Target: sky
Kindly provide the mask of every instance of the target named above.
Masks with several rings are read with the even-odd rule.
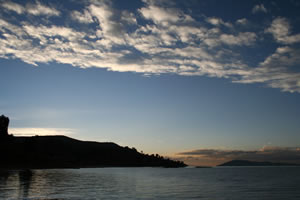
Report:
[[[139,151],[151,154],[156,153],[183,161],[192,165],[215,165],[233,159],[243,159],[288,162],[300,162],[300,2],[295,0],[280,1],[198,0],[188,0],[182,1],[164,0],[96,1],[92,0],[78,1],[71,0],[61,1],[55,0],[15,1],[1,0],[0,6],[0,113],[10,117],[10,133],[16,135],[66,135],[77,139],[104,142],[114,142],[124,146],[134,147]]]

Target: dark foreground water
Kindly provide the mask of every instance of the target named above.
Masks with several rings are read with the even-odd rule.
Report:
[[[0,171],[0,200],[19,199],[36,200],[47,199],[56,200],[110,199],[164,199],[168,200],[187,199],[226,200],[258,200],[262,199],[273,200],[300,200],[300,167],[220,167],[218,168],[183,168],[177,169],[155,168],[107,168],[85,169],[34,170],[30,171]]]

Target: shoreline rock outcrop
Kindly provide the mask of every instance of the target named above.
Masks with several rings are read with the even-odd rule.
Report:
[[[1,115],[0,118],[0,137],[7,137],[8,135],[8,134],[9,118],[3,115]]]

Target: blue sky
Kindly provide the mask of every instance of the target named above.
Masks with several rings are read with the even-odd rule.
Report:
[[[299,1],[199,1],[189,0],[182,1],[0,1],[0,90],[0,111],[11,118],[10,132],[16,135],[55,134],[65,134],[82,140],[112,141],[125,146],[135,147],[147,153],[159,153],[163,155],[172,156],[193,164],[214,164],[233,158],[263,159],[286,161],[300,160],[300,126],[299,122],[300,110],[300,56],[300,28]]]

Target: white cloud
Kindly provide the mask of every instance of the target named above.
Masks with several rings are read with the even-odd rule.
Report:
[[[268,12],[264,5],[262,4],[258,4],[260,5],[255,5],[252,10],[253,15],[254,14],[260,12],[267,13]]]
[[[253,44],[256,40],[257,37],[255,33],[249,32],[242,32],[244,33],[239,33],[237,36],[233,35],[225,34],[221,34],[220,39],[224,44],[233,45],[249,45]]]
[[[107,42],[108,46],[115,44],[125,44],[124,38],[125,36],[125,29],[124,25],[126,25],[126,21],[121,21],[123,15],[119,13],[119,11],[112,8],[109,5],[105,4],[91,4],[88,8],[92,16],[94,16],[97,20],[100,27],[100,29],[98,29],[98,34],[101,35],[103,42]],[[127,15],[131,15],[130,13],[126,13]]]
[[[300,58],[299,56],[300,50],[291,48],[292,47],[285,46],[283,47],[278,47],[274,53],[268,57],[261,63],[260,62],[260,66],[265,67],[267,67],[275,69],[276,67],[278,68],[296,65],[300,62]]]
[[[191,57],[204,59],[211,60],[213,59],[212,55],[211,55],[203,48],[195,47],[189,46],[191,47],[179,48],[174,49],[173,53],[178,56],[181,56],[187,58],[191,58]]]
[[[236,82],[251,83],[267,83],[271,87],[276,88],[280,88],[284,91],[291,92],[300,92],[300,87],[299,89],[300,81],[300,73],[295,72],[293,69],[294,67],[295,69],[300,62],[299,53],[300,55],[300,50],[292,48],[285,46],[287,47],[278,47],[276,51],[271,55],[267,57],[264,61],[260,63],[258,67],[253,69],[249,75],[243,76],[241,80]]]
[[[61,12],[56,9],[42,4],[38,1],[37,0],[34,4],[28,3],[25,7],[19,4],[9,1],[2,3],[1,6],[2,7],[8,10],[13,11],[19,14],[27,13],[31,15],[40,16],[40,15],[51,16],[59,16]]]
[[[252,45],[256,42],[257,38],[257,36],[255,33],[251,32],[241,32],[237,34],[230,34],[222,33],[221,31],[213,32],[211,31],[213,30],[209,30],[203,38],[203,42],[210,47],[216,47],[222,44],[224,44],[232,46],[247,46]]]
[[[184,14],[184,13],[179,10],[175,8],[166,8],[153,5],[149,5],[146,7],[142,7],[144,8],[139,9],[139,11],[143,16],[145,18],[149,20],[151,20],[158,24],[165,26],[167,26],[173,23],[184,22],[182,21],[189,22],[193,21],[193,18]]]
[[[12,11],[17,12],[15,13],[21,14],[25,11],[24,7],[18,4],[13,2],[8,1],[3,3],[2,2],[1,6],[6,9]]]
[[[228,27],[232,27],[233,26],[232,24],[228,22],[224,22],[221,18],[213,17],[210,17],[206,18],[206,21],[211,24],[217,26],[223,25]]]
[[[300,42],[300,34],[291,35],[291,27],[289,21],[285,18],[281,17],[277,17],[277,18],[273,20],[271,26],[264,31],[272,34],[275,39],[276,40],[280,43],[287,44],[291,44]]]
[[[121,21],[127,22],[129,24],[137,24],[137,22],[136,18],[134,14],[129,12],[129,11],[124,10],[124,11],[121,12]]]
[[[112,31],[118,28],[114,26],[117,25],[112,21],[110,21],[110,19],[113,15],[113,13],[111,9],[107,6],[106,5],[104,6],[101,5],[101,6],[91,4],[89,8],[91,12],[92,15],[96,17],[100,25],[102,30],[107,33],[107,32]]]
[[[41,2],[36,1],[36,3],[34,4],[27,4],[27,10],[26,8],[27,13],[37,16],[41,15],[52,16],[59,16],[60,14],[60,13],[57,9],[50,7],[49,7],[40,3]]]
[[[49,27],[41,25],[42,26],[36,26],[24,24],[23,27],[27,34],[28,34],[33,37],[38,38],[42,41],[47,41],[52,42],[48,40],[50,39],[45,37],[50,37],[59,36],[63,37],[69,40],[69,41],[83,38],[84,35],[85,37],[85,33],[78,32],[71,28],[66,27],[62,27],[53,25]]]
[[[71,16],[73,19],[82,23],[93,23],[93,20],[91,15],[88,10],[84,10],[84,12],[82,13],[78,11],[73,11],[71,14]]]
[[[74,129],[60,128],[37,128],[28,127],[24,128],[9,128],[8,132],[16,136],[33,136],[40,135],[38,136],[55,135],[62,135],[69,136],[74,134],[75,132],[75,130]]]
[[[249,23],[247,19],[245,18],[240,18],[242,19],[238,19],[236,22],[236,23],[241,25],[245,25]]]
[[[127,71],[148,74],[174,73],[187,76],[199,76],[204,75],[212,77],[223,77],[239,83],[264,83],[271,87],[279,88],[284,91],[295,92],[300,92],[299,73],[293,68],[300,63],[298,56],[300,51],[289,46],[280,47],[272,54],[266,57],[264,61],[252,67],[247,65],[239,49],[249,47],[254,48],[260,37],[253,32],[241,32],[234,25],[230,24],[230,29],[222,19],[213,17],[202,17],[202,22],[196,21],[190,16],[177,8],[160,6],[147,1],[145,7],[139,9],[136,13],[113,8],[109,3],[101,2],[87,4],[83,10],[70,12],[73,19],[83,23],[94,22],[93,28],[80,29],[75,27],[59,26],[49,20],[45,23],[31,23],[31,21],[14,22],[4,19],[0,19],[0,58],[18,58],[25,62],[36,66],[40,63],[57,62],[83,68],[93,67],[104,68],[109,70],[123,72]],[[287,20],[283,18],[276,18],[265,32],[273,34],[277,41],[283,44],[293,44],[297,39],[298,35],[292,35],[290,26]],[[139,24],[139,16],[152,21],[145,24]],[[244,23],[246,19],[242,19],[237,23]],[[207,22],[214,24],[210,27]]]

